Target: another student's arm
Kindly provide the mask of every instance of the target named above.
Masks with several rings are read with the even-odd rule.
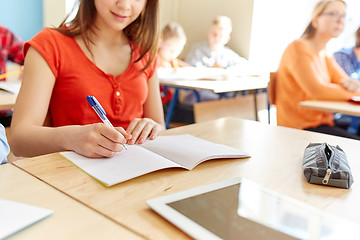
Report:
[[[319,65],[315,63],[312,57],[305,53],[303,54],[299,54],[299,56],[296,60],[294,66],[291,70],[295,80],[300,87],[305,91],[307,95],[313,99],[324,100],[340,100],[338,101],[348,100],[352,96],[356,95],[360,95],[360,92],[354,93],[347,90],[342,86],[340,84],[336,83],[327,82],[323,79],[321,71],[326,71],[326,69],[320,69]]]
[[[339,66],[349,75],[350,75],[355,71],[353,65],[351,63],[351,57],[344,53],[340,52],[335,52],[333,56]]]
[[[148,80],[148,97],[144,105],[144,118],[137,118],[132,121],[129,126],[125,131],[133,136],[128,142],[129,144],[133,144],[137,143],[142,144],[148,138],[152,140],[156,138],[161,131],[165,130],[164,117],[159,88],[159,82],[156,74],[152,74],[154,75]]]
[[[89,157],[111,157],[117,152],[122,150],[122,145],[125,141],[124,137],[120,133],[101,123],[81,126],[47,127],[43,125],[47,119],[49,104],[55,82],[55,77],[45,59],[31,46],[26,55],[22,86],[18,96],[12,120],[11,129],[11,135],[9,141],[13,153],[18,156],[30,157],[45,154],[67,150],[72,150],[82,155]]]
[[[350,78],[348,74],[338,65],[334,58],[327,58],[327,62],[328,70],[330,74],[332,83],[333,82],[339,84],[345,88],[347,90],[354,93],[360,91],[360,83],[358,80]]]

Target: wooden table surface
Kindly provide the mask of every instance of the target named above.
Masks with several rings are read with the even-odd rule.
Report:
[[[32,205],[38,207],[50,209],[54,211],[52,215],[29,227],[11,236],[9,239],[143,239],[139,236],[84,205],[61,192],[51,187],[47,184],[39,180],[11,164],[0,165],[0,199],[4,199]]]
[[[360,105],[355,104],[343,101],[327,101],[313,100],[311,101],[306,101],[300,102],[299,106],[302,107],[317,110],[327,111],[337,113],[345,114],[353,116],[360,116]]]
[[[4,94],[0,94],[0,110],[5,110],[12,109],[14,106],[16,101],[17,95],[18,94],[2,93]]]
[[[207,140],[237,148],[249,153],[252,157],[247,159],[224,159],[205,162],[190,171],[182,169],[167,169],[148,174],[119,184],[109,188],[104,187],[58,154],[53,154],[17,161],[13,163],[54,187],[68,194],[82,203],[95,209],[117,222],[127,226],[134,231],[149,239],[185,239],[189,237],[151,210],[146,204],[146,200],[156,197],[215,182],[236,177],[245,177],[266,187],[289,196],[336,215],[356,222],[360,225],[360,209],[358,205],[360,197],[360,185],[359,181],[360,169],[360,141],[348,139],[317,133],[281,127],[276,127],[257,122],[232,118],[224,118],[216,120],[167,130],[164,134],[168,135],[188,133]],[[350,190],[308,184],[303,176],[302,167],[302,160],[305,147],[311,142],[325,142],[342,147],[347,154],[355,181]]]

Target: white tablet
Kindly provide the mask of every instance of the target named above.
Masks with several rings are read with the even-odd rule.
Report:
[[[161,197],[148,200],[147,204],[156,212],[195,239],[252,239],[256,240],[271,239],[281,240],[286,239],[337,239],[354,239],[359,240],[359,226],[349,221],[332,216],[318,209],[286,196],[272,191],[244,178],[236,178]]]

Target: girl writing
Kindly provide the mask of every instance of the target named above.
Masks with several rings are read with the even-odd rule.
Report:
[[[80,0],[76,17],[68,23],[64,21],[57,29],[44,29],[24,46],[25,62],[23,81],[16,105],[11,127],[10,145],[14,154],[20,156],[33,156],[66,150],[71,150],[88,157],[110,157],[123,149],[122,144],[141,144],[147,139],[154,139],[164,127],[164,123],[158,81],[155,74],[156,67],[155,58],[157,43],[157,34],[158,0]],[[87,95],[95,96],[106,112],[109,120],[117,128],[115,130],[102,123],[86,100]]]

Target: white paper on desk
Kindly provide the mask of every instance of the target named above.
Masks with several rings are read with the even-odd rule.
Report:
[[[175,69],[169,68],[158,68],[157,70],[158,78],[162,80],[188,80],[205,79],[212,80],[223,79],[225,74],[226,74],[226,70],[225,69],[215,68],[201,68],[189,67],[185,67],[183,68],[179,68]]]
[[[41,208],[30,205],[25,204],[6,200],[0,199],[0,240],[7,237],[33,224],[51,215],[54,211],[42,208]]]
[[[128,150],[124,150],[113,157],[109,158],[95,158],[93,159],[85,157],[74,152],[62,152],[61,155],[62,155],[91,176],[108,186],[112,186],[113,185],[147,173],[166,168],[177,167],[181,167],[181,166],[143,148],[138,145],[127,145]]]
[[[250,76],[259,76],[259,71],[255,71],[249,67],[245,68],[230,68],[226,69],[216,68],[206,68],[186,67],[181,68],[175,68],[177,69],[169,68],[157,68],[157,74],[159,79],[164,81],[183,80],[195,80],[199,79],[208,80],[227,80],[233,77]]]
[[[155,153],[163,156],[172,161],[177,163],[187,169],[190,170],[202,162],[210,159],[225,158],[240,158],[249,157],[248,154],[238,149],[232,148],[228,146],[207,141],[193,136],[189,134],[183,134],[185,135],[165,136],[159,137],[151,141],[147,141],[143,144],[141,146]]]
[[[118,183],[155,171],[162,169],[175,167],[184,168],[190,170],[200,163],[209,159],[226,158],[242,158],[249,157],[249,155],[239,150],[227,146],[206,141],[188,134],[183,135],[165,136],[160,136],[153,140],[149,140],[141,145],[127,145],[128,150],[124,150],[111,158],[107,158],[93,159],[82,156],[74,152],[61,152],[62,155],[81,169],[93,177],[107,186],[111,186]]]
[[[17,94],[19,93],[21,86],[21,82],[12,82],[0,81],[0,90],[2,90],[10,93]]]

